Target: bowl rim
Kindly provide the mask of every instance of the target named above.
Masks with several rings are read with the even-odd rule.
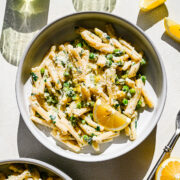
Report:
[[[113,159],[117,157],[121,156],[129,152],[135,148],[143,142],[150,134],[153,130],[157,124],[163,111],[165,105],[167,94],[167,79],[164,65],[161,57],[157,49],[152,41],[147,34],[144,33],[138,26],[127,20],[117,15],[111,14],[106,12],[88,11],[83,11],[85,12],[72,13],[61,17],[49,23],[38,32],[33,39],[32,39],[24,52],[19,64],[16,77],[15,87],[16,95],[16,99],[19,110],[26,125],[36,139],[48,149],[56,154],[69,159],[84,162],[98,162]],[[155,52],[158,58],[162,72],[162,99],[156,115],[154,119],[155,119],[149,127],[145,132],[143,136],[135,141],[128,149],[124,149],[126,150],[119,153],[119,152],[115,154],[103,156],[93,156],[95,157],[90,156],[84,157],[78,156],[78,152],[75,157],[70,155],[71,154],[65,153],[59,153],[56,148],[51,147],[53,146],[49,146],[45,140],[41,139],[39,134],[31,124],[29,119],[26,119],[26,114],[23,105],[20,100],[20,87],[22,67],[27,54],[34,42],[38,37],[38,36],[51,26],[61,20],[73,16],[79,15],[83,14],[99,14],[103,15],[110,16],[113,18],[119,19],[123,21],[131,26],[139,32],[148,42]]]
[[[71,178],[65,173],[59,169],[55,167],[52,165],[40,160],[29,158],[10,158],[8,159],[0,160],[0,166],[13,163],[22,163],[35,165],[42,168],[46,169],[48,171],[52,172],[57,175],[58,175],[62,178],[66,180],[70,180],[73,178]]]

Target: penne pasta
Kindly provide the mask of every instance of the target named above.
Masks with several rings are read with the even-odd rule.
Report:
[[[3,180],[20,180],[31,179],[36,180],[45,179],[54,180],[56,179],[61,180],[61,177],[58,177],[53,173],[46,170],[46,171],[40,167],[37,166],[32,164],[22,163],[12,163],[14,164],[10,164],[1,169],[2,172],[0,172],[0,179]]]
[[[138,107],[145,107],[145,103],[152,109],[154,105],[145,88],[144,84],[141,79],[137,79],[138,72],[142,65],[146,64],[145,60],[143,56],[143,52],[138,52],[132,44],[121,38],[119,38],[111,24],[104,26],[106,31],[102,30],[97,27],[90,29],[79,27],[76,31],[80,37],[76,39],[57,46],[52,46],[43,59],[40,65],[32,68],[32,92],[30,98],[30,118],[35,124],[39,124],[47,127],[51,129],[51,136],[68,147],[74,152],[78,152],[86,146],[91,145],[96,152],[100,151],[100,144],[110,142],[116,137],[120,135],[120,130],[125,130],[125,134],[131,140],[135,140],[137,137],[136,129],[138,113],[137,112]],[[34,171],[34,177],[39,178],[38,172]],[[141,76],[144,82],[146,78]]]
[[[129,101],[127,106],[124,112],[124,114],[130,117],[131,117],[135,110],[137,104],[140,98],[141,94],[141,89],[139,88],[135,88],[136,93],[135,94]]]
[[[136,80],[136,83],[137,87],[141,88],[142,94],[147,105],[151,108],[155,107],[154,106],[154,105],[146,90],[144,84],[141,79],[137,79],[139,80]]]

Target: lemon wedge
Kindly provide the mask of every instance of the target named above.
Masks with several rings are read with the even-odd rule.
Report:
[[[140,9],[143,11],[149,11],[159,6],[165,2],[167,0],[140,0]]]
[[[164,20],[164,24],[166,31],[166,32],[170,37],[179,42],[180,42],[180,24],[179,24],[172,20],[168,18],[165,18]]]
[[[107,130],[116,131],[122,130],[123,129],[130,123],[131,119],[126,116],[113,108],[109,105],[104,102],[103,100],[99,99],[95,103],[93,111],[93,116],[94,120],[102,126]]]
[[[169,158],[167,159],[161,163],[156,172],[155,179],[158,180],[176,180],[180,179],[180,158]]]

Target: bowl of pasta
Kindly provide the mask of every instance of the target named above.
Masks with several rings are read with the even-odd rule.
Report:
[[[101,161],[111,159],[122,155],[130,151],[142,142],[150,133],[158,122],[164,106],[166,97],[166,76],[163,64],[161,58],[153,44],[150,40],[139,28],[122,18],[109,14],[98,12],[84,12],[66,16],[59,19],[46,26],[33,40],[27,49],[20,63],[17,74],[16,85],[16,93],[18,105],[22,116],[27,126],[35,137],[44,145],[57,154],[73,160],[84,161]]]
[[[7,179],[11,180],[18,179],[34,179],[61,180],[71,180],[71,178],[67,175],[58,169],[44,162],[38,160],[27,158],[19,158],[17,159],[1,160],[0,163],[0,179],[2,180]]]

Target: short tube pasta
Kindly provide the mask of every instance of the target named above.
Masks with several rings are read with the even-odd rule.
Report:
[[[40,65],[32,68],[32,92],[30,96],[30,118],[35,124],[39,124],[50,128],[51,136],[56,140],[65,145],[74,152],[79,152],[86,146],[91,145],[95,151],[100,151],[100,144],[112,141],[115,137],[120,136],[120,131],[124,131],[130,140],[135,140],[138,136],[137,132],[138,108],[144,108],[146,104],[152,109],[154,105],[144,86],[146,77],[139,75],[139,69],[146,63],[142,51],[140,54],[132,44],[124,39],[118,37],[112,25],[109,24],[105,26],[106,32],[96,27],[93,29],[87,29],[83,27],[79,27],[76,31],[79,37],[71,42],[66,42],[57,46],[52,46],[43,59]],[[94,117],[94,104],[100,99],[111,108],[113,108],[113,112],[118,112],[124,119],[128,119],[129,124],[122,126],[122,129],[110,130],[98,122]]]

